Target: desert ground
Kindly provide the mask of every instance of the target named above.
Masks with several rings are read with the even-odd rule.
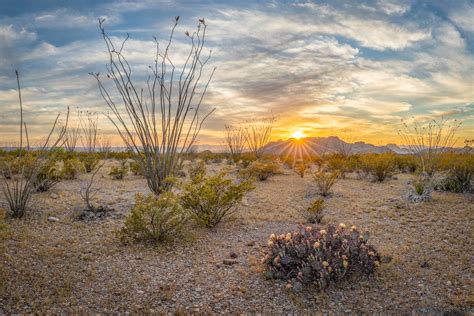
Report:
[[[149,193],[144,177],[129,175],[123,180],[112,180],[107,171],[118,161],[109,160],[100,172],[96,184],[99,191],[94,200],[115,209],[104,220],[78,221],[73,218],[74,209],[81,204],[79,193],[80,180],[62,181],[49,192],[34,194],[31,211],[21,220],[7,219],[0,236],[0,313],[107,313],[122,312],[145,313],[186,313],[343,314],[470,314],[474,305],[472,280],[474,251],[473,242],[474,205],[472,195],[435,192],[431,201],[418,204],[407,204],[404,198],[411,175],[399,174],[379,184],[350,174],[336,183],[331,197],[327,198],[324,223],[343,223],[357,226],[370,232],[370,241],[383,256],[381,267],[372,276],[348,280],[323,290],[305,289],[299,292],[286,289],[285,282],[265,279],[260,262],[270,234],[295,231],[304,220],[296,209],[317,194],[317,188],[309,173],[302,179],[293,170],[285,169],[283,174],[255,183],[256,189],[248,193],[232,219],[222,223],[212,230],[193,227],[183,240],[155,247],[138,244],[122,245],[116,236],[133,204],[135,192]],[[209,173],[216,172],[226,164],[208,164]],[[222,261],[236,256],[237,264],[227,265]]]

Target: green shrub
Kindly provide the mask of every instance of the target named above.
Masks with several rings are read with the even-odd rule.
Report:
[[[129,168],[132,173],[136,176],[141,175],[143,175],[143,172],[140,166],[140,164],[135,161],[133,161],[129,163]]]
[[[81,155],[80,154],[79,159],[83,165],[86,173],[91,173],[99,163],[99,159],[97,155],[93,153],[85,153]]]
[[[341,178],[345,178],[346,173],[349,171],[349,167],[347,159],[343,156],[339,154],[333,154],[327,157],[326,156],[326,161],[328,170],[333,172],[337,172],[338,174]]]
[[[124,178],[128,171],[128,168],[125,166],[120,165],[122,166],[115,166],[111,167],[109,174],[115,180],[121,180]]]
[[[251,163],[248,167],[244,169],[239,172],[241,177],[248,179],[254,178],[264,182],[266,180],[270,177],[282,173],[281,169],[278,163],[273,161],[260,161],[258,160]]]
[[[240,156],[240,166],[244,168],[247,168],[252,162],[256,161],[257,158],[256,158],[255,154],[251,153],[242,153]]]
[[[473,187],[472,183],[474,179],[474,154],[466,154],[446,153],[441,156],[439,162],[440,168],[447,171],[446,177],[436,189],[458,193],[464,193],[471,192]]]
[[[303,216],[308,223],[312,223],[313,224],[317,223],[321,223],[323,217],[324,203],[324,199],[320,198],[318,198],[313,201],[309,207],[305,208],[302,210],[300,210],[301,215]]]
[[[321,288],[325,288],[331,283],[335,283],[353,274],[363,274],[367,275],[373,273],[380,263],[380,256],[372,245],[368,244],[368,233],[361,234],[354,225],[350,230],[346,229],[344,224],[340,224],[337,230],[332,224],[318,231],[310,227],[303,227],[297,232],[285,234],[278,236],[272,235],[268,241],[268,245],[263,262],[265,266],[267,277],[279,279],[289,280],[288,287],[298,289],[313,284]]]
[[[36,177],[34,180],[33,186],[35,187],[37,192],[45,192],[52,188],[55,185],[61,181],[61,172],[60,168],[58,168],[56,160],[51,158],[47,159],[39,169]]]
[[[337,171],[328,173],[323,171],[320,171],[313,173],[313,177],[317,185],[321,195],[325,197],[330,195],[332,186],[336,183],[339,176],[339,172]]]
[[[416,203],[431,200],[431,195],[433,188],[433,182],[432,177],[425,173],[420,173],[416,175],[411,184],[411,187],[407,197],[408,201]]]
[[[418,163],[418,162],[415,156],[411,155],[395,155],[393,158],[393,162],[395,166],[400,172],[413,173],[419,168]]]
[[[207,169],[205,162],[201,160],[202,161],[192,163],[188,168],[189,177],[192,183],[198,183],[203,180],[206,175]]]
[[[241,201],[245,193],[254,189],[249,181],[244,181],[239,183],[235,183],[230,179],[226,178],[228,172],[222,171],[214,176],[209,176],[204,178],[198,182],[191,182],[184,187],[181,198],[181,203],[196,221],[206,227],[211,228],[215,226],[225,218],[233,213],[237,204]]]
[[[393,173],[395,167],[392,154],[365,154],[362,159],[362,163],[366,171],[373,177],[375,181],[382,182]]]
[[[65,179],[66,180],[72,180],[76,179],[79,174],[86,171],[82,163],[79,159],[75,158],[70,158],[72,159],[68,159],[64,160],[63,166],[61,172],[61,178]]]
[[[152,194],[145,196],[141,194],[137,194],[135,200],[135,204],[130,214],[126,217],[124,225],[119,234],[120,239],[123,243],[134,242],[146,242],[155,243],[160,242],[178,237],[182,233],[182,229],[187,219],[186,214],[182,208],[176,195],[171,192],[165,192],[158,197]]]

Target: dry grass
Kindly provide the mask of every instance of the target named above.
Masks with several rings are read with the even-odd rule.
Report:
[[[214,230],[198,230],[193,243],[155,248],[138,245],[122,246],[114,235],[124,222],[120,216],[90,223],[79,222],[72,220],[72,208],[81,201],[77,190],[81,179],[61,183],[52,190],[61,197],[52,200],[49,193],[35,194],[32,204],[38,207],[21,220],[8,220],[6,226],[0,225],[0,312],[86,313],[128,311],[133,312],[174,311],[253,312],[262,311],[272,313],[315,311],[337,314],[349,311],[353,313],[410,313],[424,307],[439,311],[460,308],[466,311],[473,307],[472,272],[474,217],[472,201],[459,194],[434,192],[432,201],[416,205],[407,205],[403,199],[409,176],[400,174],[397,180],[375,183],[350,177],[338,181],[333,188],[334,195],[326,201],[325,220],[356,225],[371,232],[371,241],[384,254],[392,257],[391,263],[383,264],[374,277],[353,282],[349,281],[320,293],[309,291],[297,295],[287,292],[282,283],[266,280],[262,277],[259,262],[267,238],[273,232],[280,233],[293,230],[303,219],[292,206],[317,195],[317,188],[312,180],[287,171],[264,182],[255,182],[256,189],[247,196],[234,221],[226,223]],[[100,190],[96,198],[116,209],[117,214],[124,215],[130,208],[136,190],[146,193],[148,189],[142,177],[130,175],[123,181],[113,181],[106,175],[106,166],[98,177],[97,186]],[[238,254],[238,265],[228,266],[221,264],[231,251]],[[58,216],[60,222],[48,222],[48,216]],[[222,166],[210,165],[210,173],[214,172]],[[430,267],[421,268],[425,261]]]

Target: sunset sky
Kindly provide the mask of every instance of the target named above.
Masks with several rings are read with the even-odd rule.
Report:
[[[0,4],[0,139],[3,144],[14,143],[19,123],[15,69],[20,69],[26,118],[30,134],[44,136],[56,113],[65,110],[67,106],[85,110],[108,111],[90,71],[105,73],[107,58],[97,23],[98,16],[105,18],[106,29],[117,41],[129,33],[131,40],[123,51],[137,72],[145,74],[154,57],[153,35],[161,41],[167,37],[176,15],[181,16],[173,52],[177,60],[188,42],[184,32],[194,30],[198,18],[205,18],[208,28],[206,48],[214,52],[209,66],[217,69],[204,104],[217,109],[203,129],[199,142],[203,144],[222,144],[224,126],[267,117],[273,114],[277,118],[273,139],[288,138],[297,130],[307,136],[354,135],[350,138],[378,144],[401,143],[397,134],[401,119],[440,117],[458,118],[464,121],[459,133],[461,146],[465,138],[474,139],[474,1],[383,1],[171,1],[44,1],[2,0]],[[118,144],[116,133],[105,117],[101,115],[100,126],[103,134],[109,135]]]

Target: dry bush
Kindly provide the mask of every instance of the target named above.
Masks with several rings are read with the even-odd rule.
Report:
[[[147,242],[154,243],[161,242],[175,238],[181,235],[183,227],[187,220],[187,216],[180,204],[177,196],[171,192],[166,192],[157,197],[154,195],[143,196],[142,194],[137,194],[135,200],[135,204],[130,214],[126,217],[124,225],[119,234],[120,239],[123,243],[134,242]]]
[[[201,105],[215,69],[211,71],[206,81],[201,83],[201,78],[205,77],[204,72],[211,55],[201,57],[205,43],[207,26],[204,19],[200,19],[196,31],[191,34],[186,32],[191,47],[183,65],[176,65],[171,61],[170,50],[179,19],[179,15],[176,19],[167,42],[162,51],[155,37],[156,49],[154,65],[149,67],[151,73],[145,87],[139,87],[132,77],[132,68],[122,51],[129,37],[117,46],[105,31],[102,20],[98,21],[108,53],[107,79],[102,79],[98,73],[92,74],[96,79],[102,96],[112,112],[108,117],[116,128],[129,151],[133,153],[141,153],[134,157],[144,173],[150,190],[155,194],[159,194],[170,189],[170,183],[167,178],[174,175],[176,170],[180,168],[183,159],[193,146],[204,122],[215,109],[210,110],[205,113],[201,112]],[[115,88],[119,95],[119,99],[113,96],[110,91]],[[123,101],[123,107],[116,103],[116,99]],[[107,85],[111,81],[113,85]]]
[[[92,199],[96,196],[97,190],[94,185],[95,178],[97,174],[105,164],[105,159],[103,162],[95,166],[93,171],[91,171],[88,179],[82,181],[81,184],[80,195],[83,200],[85,204],[85,208],[80,211],[80,212],[75,214],[75,217],[80,220],[91,220],[97,218],[105,217],[110,210],[109,208],[101,205],[96,206],[92,203]]]
[[[275,120],[272,116],[271,118],[265,119],[261,121],[248,123],[244,130],[244,133],[247,145],[251,153],[253,153],[257,159],[263,157],[263,148],[269,143]]]
[[[330,195],[332,186],[336,183],[339,176],[339,172],[335,171],[336,172],[326,172],[321,170],[313,173],[313,177],[317,185],[321,195],[325,197]]]
[[[262,161],[258,160],[251,163],[248,167],[243,169],[239,171],[239,176],[246,179],[257,179],[261,181],[264,181],[271,177],[282,173],[280,166],[277,162],[273,161]]]
[[[304,177],[305,173],[308,168],[308,166],[303,162],[301,163],[297,163],[294,168],[295,172],[302,178]]]
[[[183,206],[196,221],[202,225],[209,228],[215,227],[219,223],[225,218],[231,215],[235,211],[236,207],[241,201],[245,193],[255,189],[248,180],[237,183],[227,177],[227,172],[224,170],[213,176],[209,176],[196,183],[191,182],[184,187],[180,199]]]
[[[246,134],[244,129],[240,126],[238,127],[226,126],[225,129],[226,138],[225,139],[228,152],[229,152],[234,163],[239,163],[241,155],[245,148],[246,140]]]
[[[98,139],[98,114],[95,112],[86,111],[84,112],[79,112],[79,120],[82,133],[81,141],[83,146],[88,153],[95,153]]]
[[[336,283],[352,274],[368,275],[373,273],[380,263],[380,256],[373,246],[368,243],[368,233],[360,233],[354,225],[350,230],[346,229],[344,224],[340,224],[337,230],[333,225],[329,225],[318,231],[310,227],[302,227],[298,232],[283,234],[279,236],[271,235],[263,262],[266,268],[266,276],[270,278],[289,280],[287,287],[301,290],[303,286],[314,285],[320,288],[325,288],[331,283]]]
[[[35,184],[37,181],[38,174],[45,163],[49,154],[62,145],[69,118],[69,109],[67,112],[65,124],[57,130],[58,134],[53,141],[52,139],[58,125],[59,115],[57,116],[49,133],[45,141],[37,152],[36,158],[34,157],[29,143],[29,138],[27,126],[23,119],[23,107],[19,74],[17,70],[16,73],[20,110],[20,140],[18,148],[18,155],[16,158],[18,165],[18,174],[14,174],[12,170],[12,165],[6,161],[0,180],[4,195],[8,204],[8,212],[10,216],[19,218],[23,217],[27,209],[33,193],[36,189]],[[24,137],[26,142],[25,147]]]
[[[409,149],[410,153],[416,156],[419,160],[422,172],[426,173],[431,176],[436,172],[438,168],[437,164],[440,154],[449,150],[449,148],[453,146],[457,140],[455,135],[462,122],[455,120],[451,121],[442,119],[438,121],[432,120],[426,123],[415,122],[410,126],[406,122],[402,121],[402,128],[399,133],[405,146]]]

